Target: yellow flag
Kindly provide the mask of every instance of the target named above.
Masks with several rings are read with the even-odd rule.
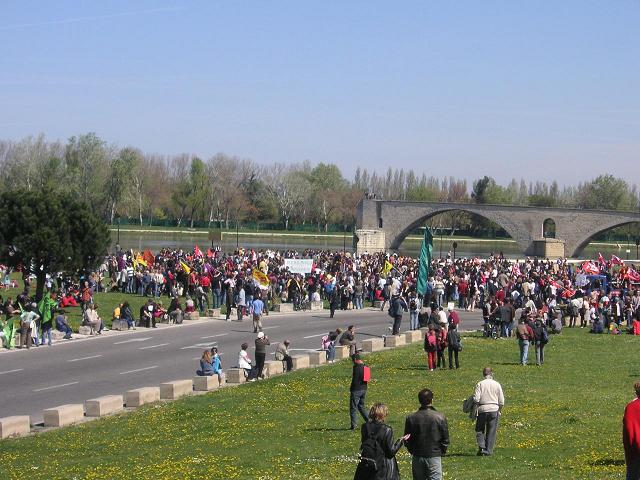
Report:
[[[142,265],[146,267],[148,266],[146,261],[144,260],[143,256],[139,253],[138,253],[135,259],[134,263]]]
[[[187,275],[190,274],[191,270],[187,264],[186,264],[182,261],[180,261],[180,265],[181,265],[184,271]]]
[[[393,266],[388,260],[385,260],[385,265],[382,273],[385,275],[386,275],[392,270]]]
[[[254,268],[252,272],[252,277],[257,281],[260,286],[268,286],[270,282],[269,283],[269,278],[264,273],[259,270]]]

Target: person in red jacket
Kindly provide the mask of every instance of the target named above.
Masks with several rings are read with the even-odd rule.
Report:
[[[623,420],[623,443],[625,454],[625,460],[627,469],[626,480],[640,480],[640,379],[634,385],[635,392],[637,398],[626,405]]]

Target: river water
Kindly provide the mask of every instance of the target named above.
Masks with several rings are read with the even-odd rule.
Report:
[[[308,248],[317,249],[354,251],[352,238],[349,234],[345,236],[338,234],[330,236],[263,234],[239,234],[236,240],[235,232],[222,235],[222,240],[213,243],[229,253],[236,248],[236,243],[245,248],[301,251]],[[147,249],[156,252],[163,248],[179,248],[191,250],[196,244],[203,250],[212,246],[207,232],[199,233],[195,232],[159,231],[139,232],[119,231],[120,246],[125,249],[143,250]],[[452,252],[452,242],[457,241],[456,257],[486,257],[492,253],[497,254],[501,252],[508,258],[523,258],[515,241],[507,239],[477,239],[442,237],[434,237],[433,250],[434,257],[446,256],[448,252]],[[583,252],[583,258],[596,258],[599,251],[608,259],[612,253],[623,259],[636,259],[636,243],[605,243],[593,242]],[[421,237],[408,237],[401,246],[399,254],[414,256],[419,255]],[[112,247],[118,241],[118,233],[114,230],[112,234]]]

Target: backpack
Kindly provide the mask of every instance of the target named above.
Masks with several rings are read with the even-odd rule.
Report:
[[[430,352],[435,352],[437,349],[437,337],[431,337],[427,334],[428,335],[425,335],[424,347],[425,351]]]
[[[365,426],[367,436],[361,444],[360,451],[360,465],[368,472],[372,473],[377,472],[383,456],[382,450],[376,439],[377,431],[373,431],[372,425],[368,422]]]
[[[321,340],[321,346],[322,350],[327,350],[329,347],[331,343],[331,342],[329,339],[329,335],[324,335]]]
[[[543,344],[547,344],[549,341],[549,337],[548,332],[546,327],[543,327],[542,329],[541,342]]]
[[[415,299],[412,298],[410,301],[410,310],[415,311],[417,309],[417,305]]]

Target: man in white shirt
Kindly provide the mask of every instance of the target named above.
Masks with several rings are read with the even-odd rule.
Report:
[[[501,385],[497,381],[493,380],[493,373],[491,367],[485,367],[483,370],[484,379],[476,384],[473,398],[478,410],[478,415],[475,428],[477,441],[479,449],[477,455],[480,456],[487,456],[492,455],[495,443],[499,417],[504,404],[504,396]]]

